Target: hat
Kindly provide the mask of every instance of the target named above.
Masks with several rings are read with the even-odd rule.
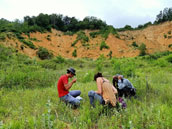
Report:
[[[75,73],[75,69],[74,68],[70,68],[66,70],[68,71],[66,72],[70,72],[74,75],[77,75]]]

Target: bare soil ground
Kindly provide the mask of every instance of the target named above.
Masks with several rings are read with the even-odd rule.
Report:
[[[73,36],[68,35],[64,35],[64,33],[56,30],[52,30],[52,32],[42,33],[37,32],[35,33],[30,33],[30,38],[35,38],[38,40],[36,41],[32,41],[33,43],[37,48],[41,46],[48,49],[50,51],[56,56],[61,55],[62,57],[69,58],[91,58],[95,59],[98,58],[102,53],[106,58],[110,51],[112,51],[112,56],[119,57],[134,57],[139,55],[139,50],[131,45],[134,42],[139,45],[143,43],[145,44],[147,49],[146,52],[150,54],[151,53],[165,51],[167,50],[172,51],[172,48],[169,48],[169,45],[172,44],[172,22],[167,22],[159,25],[153,25],[146,28],[142,30],[119,32],[120,38],[116,38],[114,35],[110,34],[106,40],[103,39],[100,35],[95,38],[91,38],[88,34],[92,31],[86,30],[84,31],[89,38],[89,46],[83,46],[81,42],[82,41],[78,41],[74,48],[70,45],[76,40],[77,36],[77,34],[71,35]],[[12,46],[16,48],[19,52],[23,53],[31,57],[35,57],[37,49],[36,50],[32,49],[25,45],[24,44],[24,49],[21,48],[22,43],[17,40],[17,39],[13,37],[14,38],[6,38],[6,40],[2,42],[2,40],[0,43],[8,46]],[[109,46],[109,49],[106,49],[100,50],[100,45],[102,41],[105,41],[108,46]],[[76,49],[77,53],[77,57],[73,57],[72,52]],[[25,35],[22,35],[28,39],[29,39],[29,37]]]

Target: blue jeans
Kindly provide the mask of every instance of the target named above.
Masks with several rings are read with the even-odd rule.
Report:
[[[99,102],[101,104],[103,104],[104,101],[102,96],[98,94],[94,91],[92,91],[92,90],[88,92],[88,95],[90,100],[90,104],[93,106],[95,106],[94,103],[95,100]]]
[[[65,101],[67,103],[71,104],[75,106],[78,106],[80,104],[80,100],[76,98],[74,98],[78,96],[82,93],[78,90],[72,90],[74,91],[70,91],[67,95],[60,97],[60,100]]]

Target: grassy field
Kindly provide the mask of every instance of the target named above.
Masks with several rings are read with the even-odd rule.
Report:
[[[35,59],[31,59],[26,56],[18,54],[14,50],[0,46],[0,128],[5,129],[48,129],[52,128],[63,129],[92,129],[96,128],[101,129],[116,129],[120,128],[125,129],[171,129],[172,127],[172,58],[172,54],[168,52],[154,54],[141,57],[129,58],[123,58],[119,59],[115,58],[109,59],[105,59],[102,55],[98,60],[84,59],[76,59],[78,60],[65,59],[59,56],[49,60],[40,61]],[[119,111],[116,110],[116,108],[109,110],[97,104],[96,108],[91,108],[89,102],[88,91],[92,90],[96,90],[96,84],[93,80],[93,76],[98,71],[102,72],[105,77],[112,81],[112,76],[118,73],[122,74],[131,81],[137,90],[137,98],[127,99],[125,100],[127,104],[127,108]],[[61,75],[66,73],[66,68],[73,66],[76,70],[77,83],[74,84],[71,90],[77,89],[81,90],[83,99],[81,106],[77,109],[73,109],[69,106],[67,106],[62,102],[59,101],[56,84],[58,79]],[[103,112],[103,108],[107,110]]]

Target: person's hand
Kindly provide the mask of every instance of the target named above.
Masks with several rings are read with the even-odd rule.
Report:
[[[77,79],[76,78],[71,81],[74,83],[75,83]]]

